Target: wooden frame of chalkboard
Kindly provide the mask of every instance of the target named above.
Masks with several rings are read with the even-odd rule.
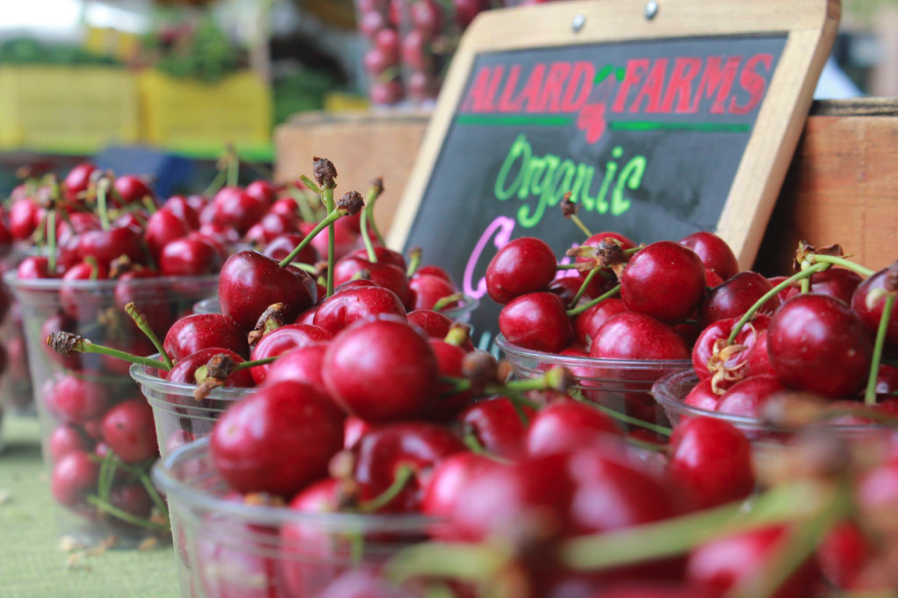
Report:
[[[466,88],[472,85],[472,73],[480,57],[506,52],[606,44],[679,40],[746,38],[772,36],[785,38],[761,101],[714,230],[731,245],[744,269],[752,264],[806,118],[815,84],[835,38],[840,12],[840,0],[661,0],[647,3],[630,0],[580,0],[481,13],[464,36],[446,78],[441,95],[389,235],[389,246],[404,248],[438,162],[448,134],[460,108]],[[466,227],[465,204],[460,200],[458,220],[450,222],[444,218],[428,227]],[[477,155],[478,147],[471,147],[472,154]],[[433,253],[425,257],[433,262]]]

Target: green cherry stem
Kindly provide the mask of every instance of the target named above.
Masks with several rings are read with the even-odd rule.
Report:
[[[674,433],[672,429],[664,426],[655,424],[635,418],[589,400],[578,391],[574,390],[569,390],[568,395],[579,402],[586,404],[615,419],[625,423],[647,429],[666,437],[670,437]]]
[[[409,255],[409,264],[406,273],[407,278],[411,278],[417,271],[421,264],[422,256],[422,250],[419,246],[410,250]]]
[[[602,302],[618,294],[622,285],[619,284],[612,288],[612,289],[591,301],[575,308],[568,310],[567,313],[569,317],[577,316]]]
[[[240,161],[235,150],[231,147],[229,150],[229,156],[227,168],[227,186],[234,187],[238,185],[239,177],[239,169]]]
[[[881,319],[877,331],[872,358],[868,381],[865,394],[865,405],[876,405],[877,394],[876,390],[877,384],[877,378],[881,361],[887,330],[889,328],[890,318],[895,306],[897,296],[893,293],[886,296]]]
[[[810,264],[823,263],[840,266],[852,270],[866,278],[875,274],[875,271],[857,264],[843,257],[823,255],[811,254],[805,258]]]
[[[586,226],[583,222],[576,214],[573,214],[568,217],[585,235],[587,239],[591,238],[593,234]]]
[[[55,207],[49,211],[47,218],[47,232],[48,264],[48,270],[52,273],[56,271],[57,256],[56,255],[56,221],[57,213]]]
[[[573,309],[577,307],[579,301],[594,278],[600,271],[602,267],[598,267],[591,270],[585,278],[568,308]]]
[[[375,234],[378,241],[382,247],[386,247],[383,239],[377,229],[373,215],[374,205],[383,192],[383,182],[379,177],[372,181],[365,197],[365,204],[360,221],[362,238],[369,256],[369,261],[375,263],[377,262],[369,232],[369,228],[371,228],[371,232]]]
[[[464,294],[460,293],[456,293],[440,298],[434,305],[432,310],[436,312],[440,312],[447,308],[453,304],[460,301],[464,299]]]
[[[512,462],[487,450],[478,439],[475,433],[471,431],[466,431],[462,437],[462,441],[471,452],[497,462],[505,464],[511,464]]]
[[[316,220],[315,216],[305,195],[296,186],[290,185],[287,189],[288,194],[293,198],[297,205],[302,218],[306,222],[312,222]]]
[[[368,204],[363,212],[360,221],[360,229],[361,235],[367,255],[368,261],[373,264],[378,262],[377,256],[370,236],[368,224],[368,218],[366,212]]]
[[[394,479],[390,486],[378,496],[368,501],[360,503],[359,511],[365,513],[370,513],[382,508],[391,502],[407,485],[411,480],[415,472],[411,466],[407,464],[402,464],[396,469]]]
[[[809,293],[810,289],[810,282],[809,277],[800,279],[800,293],[803,294]],[[807,260],[803,260],[800,264],[800,270],[803,271],[807,270],[811,265]]]
[[[124,308],[125,312],[130,316],[136,325],[147,337],[152,343],[160,355],[166,366],[166,370],[171,370],[174,366],[171,358],[164,349],[163,345],[149,324],[145,315],[137,309],[133,302],[129,302]]]
[[[226,169],[224,168],[219,170],[216,176],[203,193],[203,197],[211,197],[219,191],[225,183],[227,175]]]
[[[556,266],[556,270],[568,270],[577,269],[579,265],[576,263],[573,263],[569,264],[557,264]]]
[[[144,196],[141,201],[143,205],[151,215],[157,212],[157,207],[153,199],[149,196]]]
[[[327,226],[328,230],[328,258],[327,256],[328,270],[326,276],[326,297],[333,296],[334,290],[335,239],[335,228],[334,223],[338,218],[334,218]],[[329,219],[335,210],[334,201],[334,192],[333,188],[327,188],[323,190],[322,196],[328,215],[325,220]]]
[[[47,345],[62,355],[68,355],[72,352],[101,354],[138,364],[167,371],[170,369],[164,361],[155,359],[138,356],[108,347],[96,344],[75,334],[60,331],[49,335],[45,341]]]
[[[827,269],[831,266],[828,264],[815,264],[793,275],[772,288],[753,304],[734,326],[727,341],[727,345],[732,345],[738,334],[742,330],[743,326],[750,321],[757,311],[780,292],[790,286],[797,281],[806,280],[813,274]]]
[[[140,481],[151,498],[158,511],[168,520],[169,519],[169,515],[166,503],[159,494],[152,483],[149,477],[146,473],[142,472],[139,476]]]
[[[326,228],[330,228],[334,222],[335,222],[344,215],[338,210],[332,210],[325,218],[316,225],[296,247],[293,251],[284,258],[278,265],[283,268],[291,264],[296,257],[320,232]],[[329,275],[333,268],[329,258]],[[330,241],[333,241],[333,237],[329,239],[329,251],[330,249]]]
[[[270,364],[276,361],[281,355],[258,359],[253,361],[248,361],[239,363],[231,372],[233,373],[239,371],[251,368],[256,366],[260,366]]]
[[[97,206],[102,230],[107,231],[110,229],[110,224],[107,205],[107,194],[109,187],[108,179],[103,179],[98,183],[97,192]]]
[[[143,528],[154,529],[162,531],[168,531],[170,527],[167,522],[165,524],[148,520],[134,516],[93,495],[88,495],[87,501],[102,511],[122,520]]]

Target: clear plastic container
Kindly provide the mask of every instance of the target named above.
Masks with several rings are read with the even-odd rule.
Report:
[[[143,356],[155,353],[155,349],[122,308],[130,300],[145,314],[160,340],[179,317],[189,313],[196,301],[215,292],[218,276],[174,277],[125,281],[64,281],[60,279],[18,279],[16,272],[7,272],[3,280],[13,292],[21,307],[31,378],[35,381],[34,398],[41,424],[43,452],[52,494],[58,506],[61,533],[91,544],[114,534],[123,546],[142,541],[152,532],[162,533],[167,527],[137,526],[107,507],[125,509],[125,515],[138,515],[143,523],[154,517],[153,495],[141,487],[149,483],[148,472],[157,452],[150,451],[155,434],[151,412],[143,407],[145,402],[137,385],[129,378],[129,363],[102,355],[75,353],[64,357],[51,350],[44,342],[49,334],[63,329],[93,342]],[[122,421],[134,428],[128,441],[110,439]],[[116,456],[114,446],[135,452],[129,456]],[[128,463],[117,462],[115,472],[109,472],[110,463],[124,457],[132,461]],[[144,443],[134,443],[135,438],[150,439]]]
[[[21,310],[12,293],[4,284],[0,283],[0,359],[0,413],[0,418],[4,409],[9,413],[34,415],[33,394],[24,339],[24,331]],[[0,247],[0,275],[17,268],[22,259],[29,254],[26,247],[14,245]]]
[[[479,305],[479,300],[466,295],[461,301],[459,306],[442,310],[442,313],[457,322],[466,323],[470,322],[472,313],[476,310]],[[195,314],[221,314],[221,306],[217,297],[212,297],[196,303],[193,309]]]
[[[500,334],[496,339],[496,343],[513,367],[516,375],[521,378],[538,378],[553,366],[562,366],[571,370],[575,378],[574,388],[591,401],[632,418],[652,424],[663,423],[667,418],[650,393],[655,382],[669,374],[681,372],[691,367],[691,360],[613,360],[559,355],[525,349],[510,343]]]
[[[222,387],[214,390],[202,403],[193,398],[194,385],[170,382],[158,376],[156,369],[138,364],[132,364],[130,370],[131,376],[139,386],[144,396],[152,407],[161,456],[165,458],[174,450],[193,440],[204,438],[210,434],[217,419],[226,410],[230,404],[255,392],[256,388],[230,388]]]
[[[303,513],[286,508],[247,504],[237,499],[215,470],[210,456],[208,438],[180,447],[153,467],[153,481],[169,499],[181,592],[184,597],[292,597],[419,596],[412,588],[400,595],[378,576],[379,567],[399,550],[426,538],[428,529],[436,524],[435,520],[418,515],[375,516],[346,513]]]

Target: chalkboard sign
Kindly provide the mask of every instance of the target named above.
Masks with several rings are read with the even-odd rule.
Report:
[[[717,231],[731,243],[745,266],[752,260],[800,130],[820,68],[821,40],[831,19],[822,13],[826,2],[776,2],[779,8],[795,3],[796,18],[805,22],[801,11],[816,4],[819,18],[814,44],[798,57],[793,30],[781,15],[777,24],[766,23],[739,2],[662,2],[652,21],[641,10],[626,19],[617,14],[625,6],[634,13],[635,2],[570,3],[487,14],[475,24],[451,73],[391,235],[393,244],[423,248],[426,261],[446,268],[474,298],[485,296],[484,272],[496,249],[516,237],[535,236],[547,241],[560,257],[585,236],[562,216],[559,202],[570,191],[582,221],[594,232],[614,230],[640,242],[680,238],[700,230]],[[715,7],[716,16],[743,28],[724,35],[702,35],[688,15],[697,9]],[[472,322],[485,342],[494,334],[499,308],[486,297]],[[543,32],[553,21],[560,23],[565,44],[537,36],[530,48],[522,41],[534,27]],[[693,27],[681,36],[651,34],[665,26],[664,18]],[[638,28],[642,35],[603,34],[616,14],[625,27]],[[712,32],[721,31],[714,19],[703,24]],[[587,28],[594,21],[604,25],[591,34]],[[515,36],[503,44],[504,31]]]

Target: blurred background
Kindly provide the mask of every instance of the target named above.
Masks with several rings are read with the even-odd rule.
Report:
[[[274,164],[273,130],[278,124],[331,118],[412,115],[425,123],[460,35],[478,12],[535,0],[161,0],[3,0],[0,15],[0,195],[6,196],[23,174],[22,168],[62,172],[89,155],[110,168],[153,174],[161,193],[202,190],[226,144],[233,143],[243,159],[265,171]],[[895,0],[844,0],[841,31],[816,93],[817,98],[893,97],[897,96],[897,5]]]

